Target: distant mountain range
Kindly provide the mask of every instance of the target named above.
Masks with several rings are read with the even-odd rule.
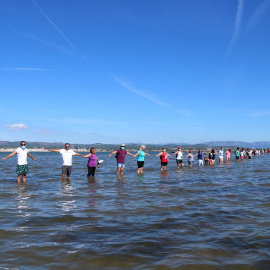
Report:
[[[230,147],[235,148],[233,147],[258,148],[270,148],[270,141],[249,142],[237,141],[210,141],[200,144],[175,143],[159,144],[145,144],[148,150],[159,150],[163,147],[171,151],[176,150],[178,146],[182,146],[182,149],[191,149],[189,148],[197,149],[202,148],[200,149],[205,149],[215,147],[219,147],[223,146],[227,148]],[[119,144],[110,144],[94,143],[92,144],[71,144],[72,148],[79,149],[89,149],[93,147],[104,150],[111,150],[119,148]],[[64,142],[56,142],[52,143],[44,142],[27,142],[27,147],[30,148],[58,149],[64,148]],[[0,148],[15,148],[20,146],[20,141],[11,142],[7,141],[0,141]],[[142,143],[127,143],[126,146],[127,149],[139,149]]]
[[[269,148],[270,146],[270,141],[263,141],[253,142],[235,141],[211,141],[203,143],[210,146],[222,146],[227,147],[234,146],[238,147],[253,148]]]

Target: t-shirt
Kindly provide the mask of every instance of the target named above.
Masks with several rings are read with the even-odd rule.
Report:
[[[194,156],[191,154],[189,154],[188,157],[188,161],[190,161],[190,162],[194,160]]]
[[[178,161],[179,159],[183,159],[183,153],[180,151],[178,151],[177,156]]]
[[[75,155],[75,152],[69,149],[69,150],[62,149],[61,148],[60,153],[62,156],[63,162],[63,166],[72,166],[72,156]]]
[[[198,153],[198,160],[202,160],[203,158],[203,154],[202,153]]]
[[[16,149],[18,161],[17,162],[18,165],[26,165],[27,163],[27,155],[28,151],[27,149],[23,149],[20,147],[19,147]]]
[[[91,154],[90,158],[89,156],[88,166],[91,167],[96,167],[97,165],[97,158],[95,154]]]
[[[125,156],[127,153],[127,151],[125,150],[118,149],[117,152],[117,163],[125,163]]]
[[[223,156],[224,152],[223,150],[219,150],[219,156]]]
[[[168,156],[167,152],[163,152],[161,156],[161,162],[168,162]]]
[[[235,154],[237,156],[239,156],[239,151],[237,150]]]
[[[145,153],[145,152],[141,150],[137,151],[139,152],[138,159],[138,161],[144,161]]]

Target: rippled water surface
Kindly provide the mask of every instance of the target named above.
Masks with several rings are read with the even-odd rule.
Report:
[[[31,153],[39,160],[35,162],[29,159],[29,172],[26,185],[17,185],[15,169],[16,161],[15,157],[0,162],[1,175],[0,182],[1,189],[0,198],[0,269],[158,269],[270,269],[270,220],[269,216],[270,198],[270,155],[258,156],[253,159],[237,163],[233,160],[230,164],[217,164],[213,167],[198,167],[196,161],[193,168],[176,169],[175,160],[169,162],[167,173],[160,173],[159,158],[155,158],[155,153],[146,158],[144,176],[137,176],[135,158],[128,157],[124,177],[116,178],[116,162],[114,157],[109,158],[107,153],[97,153],[98,157],[105,160],[103,165],[97,169],[95,179],[90,180],[86,177],[87,171],[86,164],[87,160],[80,157],[73,157],[74,164],[70,182],[60,181],[61,167],[61,156],[56,153]],[[0,158],[7,155],[1,152]]]

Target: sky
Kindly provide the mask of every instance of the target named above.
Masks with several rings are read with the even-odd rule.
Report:
[[[269,87],[270,83],[270,0],[128,0],[0,0],[0,31],[1,35],[0,52],[0,87],[1,91],[0,114],[0,140],[9,141],[21,141],[90,143],[200,143],[209,141],[238,140],[250,142],[259,141],[269,141],[270,125]]]

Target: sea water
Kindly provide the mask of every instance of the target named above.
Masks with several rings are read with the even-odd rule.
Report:
[[[137,176],[136,158],[127,157],[124,177],[116,177],[116,160],[107,153],[97,153],[98,158],[105,161],[96,171],[95,178],[87,179],[87,160],[77,156],[73,157],[73,167],[70,181],[61,181],[61,156],[57,153],[32,153],[39,161],[29,160],[29,172],[26,184],[17,185],[16,180],[16,156],[0,162],[1,177],[0,182],[0,269],[170,269],[270,269],[270,219],[269,215],[270,199],[270,155],[257,156],[252,159],[236,162],[233,157],[231,163],[218,164],[218,159],[215,166],[198,167],[196,160],[192,169],[188,168],[186,160],[184,169],[176,169],[176,160],[170,160],[166,172],[160,172],[160,160],[153,151],[150,157],[145,158],[144,175]],[[1,153],[0,158],[5,157],[7,153]]]

